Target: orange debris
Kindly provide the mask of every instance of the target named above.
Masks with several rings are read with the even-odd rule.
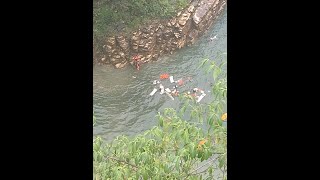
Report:
[[[225,121],[227,118],[227,113],[225,113],[221,116],[221,120]]]
[[[160,79],[165,79],[169,78],[169,74],[161,74],[160,77]]]

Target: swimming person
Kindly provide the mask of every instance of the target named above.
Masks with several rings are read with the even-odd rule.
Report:
[[[164,87],[161,83],[159,86],[160,87],[159,90],[160,90],[160,94],[163,94],[164,92]]]
[[[134,60],[134,64],[135,64],[137,70],[141,69],[140,68],[140,60],[139,62],[140,58],[139,55],[135,55],[135,57],[134,55],[132,59]]]
[[[184,83],[182,79],[179,79],[177,82],[179,86],[182,86]]]
[[[136,69],[139,70],[140,70],[140,62],[138,60],[136,63]]]

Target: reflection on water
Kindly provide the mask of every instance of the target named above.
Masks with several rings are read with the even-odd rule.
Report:
[[[212,82],[212,77],[204,75],[204,72],[198,69],[199,64],[204,58],[215,59],[218,53],[226,57],[227,47],[227,10],[225,10],[209,31],[190,47],[186,47],[178,51],[172,55],[160,58],[157,62],[143,64],[140,71],[137,71],[130,66],[120,69],[114,69],[113,67],[101,66],[95,66],[93,72],[93,107],[95,115],[97,119],[97,123],[93,131],[95,135],[99,135],[107,140],[111,140],[116,136],[121,134],[126,135],[133,135],[146,130],[157,123],[155,116],[157,112],[169,107],[176,108],[179,106],[179,99],[172,100],[166,95],[160,95],[157,93],[153,96],[148,96],[154,87],[153,80],[159,79],[159,74],[167,73],[174,76],[175,81],[180,78],[192,77],[192,82],[187,83],[185,87],[181,88],[180,91],[189,90],[194,87],[198,87],[205,90],[209,90],[210,82]],[[206,93],[209,94],[200,103],[207,103],[211,96],[210,93]],[[165,81],[164,86],[172,88],[173,84]],[[215,35],[217,35],[217,39],[211,40]]]

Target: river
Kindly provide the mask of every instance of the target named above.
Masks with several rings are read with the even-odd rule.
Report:
[[[172,100],[165,94],[161,95],[157,92],[154,96],[148,96],[155,86],[151,83],[155,80],[159,78],[160,74],[167,73],[174,76],[175,80],[182,78],[191,77],[192,81],[186,84],[184,88],[179,90],[190,90],[194,87],[198,87],[208,92],[212,80],[211,76],[205,75],[203,71],[197,68],[203,59],[208,58],[214,61],[219,53],[225,56],[224,61],[228,60],[227,59],[227,8],[220,16],[209,30],[191,46],[183,48],[170,55],[165,55],[155,62],[148,63],[142,65],[140,71],[135,70],[132,66],[128,66],[122,69],[117,69],[107,66],[94,66],[93,73],[93,108],[97,121],[93,129],[93,136],[99,135],[108,142],[119,135],[135,135],[148,129],[157,124],[155,115],[160,112],[165,108],[178,108],[180,103],[179,99]],[[209,101],[211,97],[210,93],[207,94],[200,103],[205,103]],[[216,35],[218,39],[209,40]],[[173,85],[169,87],[171,89]]]

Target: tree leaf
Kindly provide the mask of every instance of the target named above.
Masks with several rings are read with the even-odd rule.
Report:
[[[147,169],[143,169],[142,174],[144,180],[147,180],[148,176],[148,174],[146,170]]]
[[[180,164],[180,158],[178,155],[175,160],[175,166],[176,170],[179,170]]]
[[[213,72],[213,78],[215,82],[220,73],[220,69],[219,68],[215,68]]]
[[[96,151],[93,151],[93,152],[94,161],[98,161],[97,160],[98,155]]]
[[[208,121],[209,126],[212,126],[213,124],[213,116],[211,116]]]
[[[221,116],[221,120],[224,121],[227,119],[227,113],[225,113]]]
[[[204,59],[201,63],[199,67],[198,68],[198,69],[204,66],[209,60],[210,59]]]
[[[213,172],[213,167],[211,165],[208,170],[210,176],[212,176]]]
[[[163,118],[161,118],[160,117],[159,122],[160,127],[163,127]]]
[[[184,130],[184,135],[183,135],[185,143],[187,143],[189,139],[189,135],[187,130]]]
[[[219,168],[221,169],[225,164],[225,160],[224,156],[221,156],[218,161],[219,161]]]

